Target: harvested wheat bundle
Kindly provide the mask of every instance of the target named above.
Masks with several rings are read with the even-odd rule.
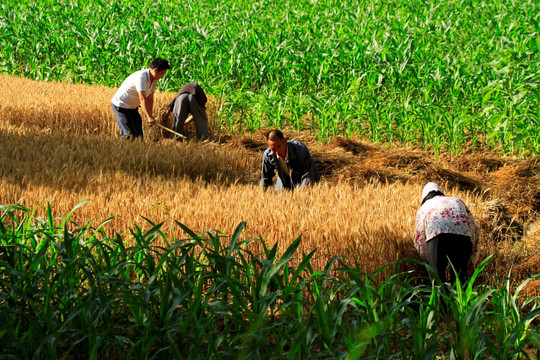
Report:
[[[523,224],[516,220],[516,215],[512,216],[509,210],[509,206],[500,199],[494,199],[484,203],[484,205],[487,210],[485,213],[484,222],[486,226],[485,230],[488,234],[487,238],[495,242],[510,240],[514,241],[520,239],[523,235]]]

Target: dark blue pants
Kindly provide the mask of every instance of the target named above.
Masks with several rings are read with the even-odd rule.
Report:
[[[143,138],[142,118],[138,110],[138,108],[134,109],[128,109],[122,108],[112,104],[112,109],[117,121],[120,131],[122,139],[134,139],[138,137]]]
[[[461,283],[463,284],[467,278],[469,260],[472,254],[472,244],[470,237],[466,236],[446,233],[438,235],[427,242],[427,248],[429,260],[429,264],[436,270],[440,278],[443,282],[447,282],[446,275],[446,271],[449,261],[454,269],[450,268],[450,282],[455,283],[455,277],[454,268],[458,275]]]

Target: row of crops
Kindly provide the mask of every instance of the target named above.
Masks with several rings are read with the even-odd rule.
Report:
[[[147,223],[151,230],[145,231],[135,224],[128,242],[121,234],[108,238],[101,227],[78,226],[65,217],[55,217],[49,205],[45,218],[36,217],[30,208],[0,205],[0,338],[1,358],[34,359],[84,358],[89,359],[147,359],[151,358],[200,359],[345,359],[511,359],[534,358],[540,342],[540,334],[533,328],[540,311],[536,298],[523,298],[519,293],[524,285],[512,290],[508,280],[497,288],[479,284],[489,257],[480,265],[467,284],[450,286],[418,277],[406,269],[413,263],[405,261],[383,268],[371,275],[343,264],[340,257],[330,258],[324,271],[314,271],[311,265],[317,251],[299,254],[300,236],[281,254],[260,239],[244,239],[241,234],[245,224],[241,223],[231,237],[217,231],[196,234],[182,224],[176,224],[189,235],[184,238],[169,237],[161,231],[162,224]],[[389,270],[391,275],[382,280],[381,273]],[[252,252],[253,245],[258,245],[262,252]]]
[[[129,0],[98,1],[60,0],[47,1],[7,0],[0,5],[0,72],[45,80],[57,80],[116,86],[130,73],[146,66],[156,55],[169,59],[174,68],[160,84],[162,90],[175,91],[187,81],[198,81],[214,96],[221,99],[218,116],[223,127],[239,132],[256,130],[262,127],[287,127],[298,130],[311,130],[321,141],[333,136],[360,136],[366,139],[401,144],[420,144],[437,152],[445,150],[455,152],[485,144],[499,152],[532,155],[540,153],[540,5],[534,0],[441,0],[338,1],[334,0],[275,0],[185,1],[159,0],[148,2]]]

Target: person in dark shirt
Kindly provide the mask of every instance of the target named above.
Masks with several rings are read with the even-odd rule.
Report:
[[[207,139],[209,135],[208,121],[206,113],[206,108],[207,98],[203,90],[199,84],[195,83],[188,83],[181,88],[173,99],[168,105],[165,111],[166,116],[172,112],[173,114],[173,121],[172,130],[181,134],[183,134],[184,125],[190,122],[189,119],[186,123],[186,120],[190,113],[195,124],[197,137],[198,139],[203,140]]]
[[[299,188],[316,183],[320,181],[320,176],[316,165],[306,146],[299,141],[286,139],[281,131],[277,130],[271,130],[266,136],[269,148],[263,153],[261,182],[265,190],[273,184],[273,179],[276,169],[278,174],[276,182],[276,189],[279,193],[282,188],[290,189]]]

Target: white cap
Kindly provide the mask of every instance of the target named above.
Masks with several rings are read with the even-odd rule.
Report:
[[[431,192],[433,191],[437,191],[442,193],[442,191],[440,187],[437,183],[432,182],[428,182],[424,187],[422,193],[422,202],[426,196]]]

